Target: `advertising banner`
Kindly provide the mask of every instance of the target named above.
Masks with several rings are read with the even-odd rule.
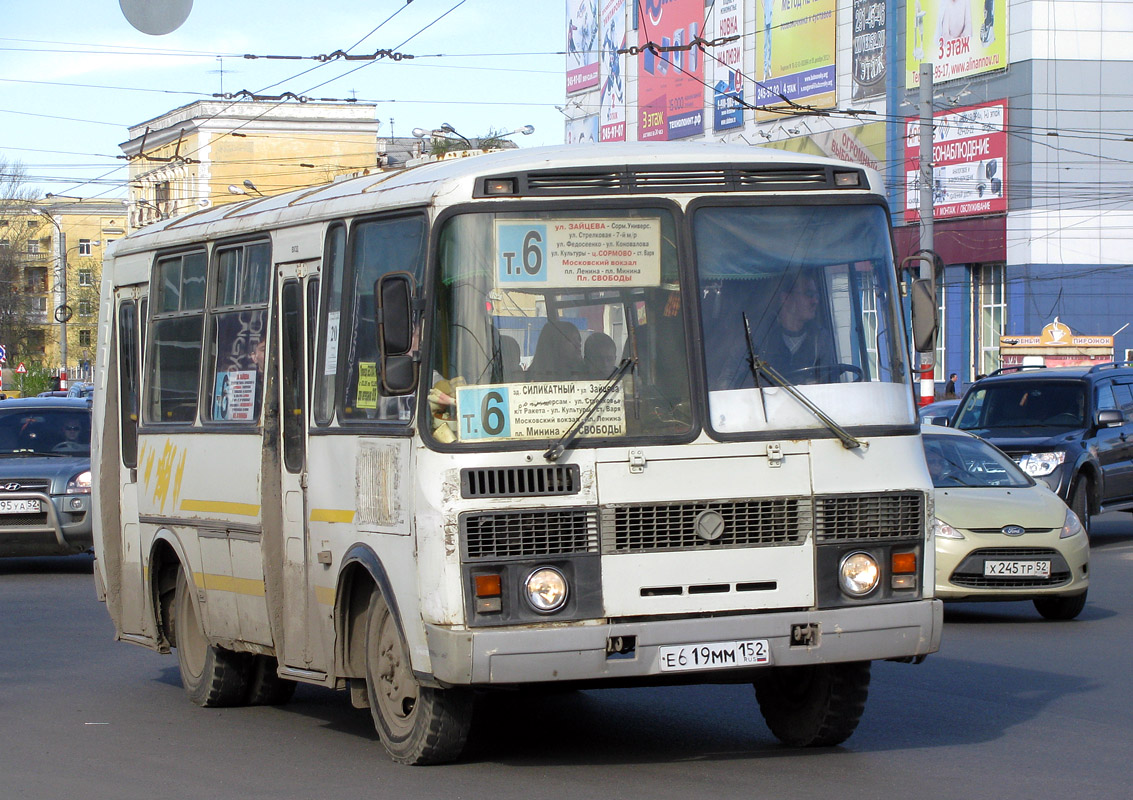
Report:
[[[1007,68],[1007,0],[910,0],[906,4],[906,88],[918,87],[920,80],[919,69],[921,62],[933,63],[934,84]]]
[[[566,92],[570,94],[597,86],[599,82],[599,43],[598,39],[599,27],[597,4],[598,0],[567,0],[566,5],[567,26],[566,37],[567,66],[566,73]]]
[[[702,53],[696,48],[658,52],[646,48],[638,57],[638,139],[642,141],[666,141],[702,134],[704,130],[704,69]],[[651,42],[662,47],[678,47],[688,44],[700,35],[705,11],[703,0],[638,0],[642,18],[639,24],[639,42]]]
[[[626,48],[625,0],[603,0],[601,18],[600,120],[599,141],[625,141],[626,135],[625,86],[623,72],[623,56],[618,51]]]
[[[817,107],[833,107],[836,103],[836,0],[757,0],[757,19],[763,20],[763,32],[756,35],[756,84],[754,101],[756,105],[789,108],[782,100],[783,96],[798,104]],[[756,111],[756,120],[781,119],[783,115],[770,111]]]
[[[886,66],[886,43],[887,31],[886,0],[854,0],[853,11],[853,83],[852,98],[856,100],[882,95],[885,90]]]
[[[934,114],[933,173],[933,197],[934,219],[1006,213],[1007,106],[1004,100]],[[920,186],[919,119],[909,116],[906,123],[906,219],[911,221],[919,219]]]
[[[587,116],[568,120],[565,125],[565,144],[592,144],[598,141],[599,129],[599,115],[593,114]]]
[[[716,37],[739,37],[734,41],[716,48],[712,54],[714,111],[714,129],[717,131],[740,127],[744,124],[742,102],[744,97],[743,66],[744,43],[743,36],[743,3],[739,0],[720,0],[716,7]]]

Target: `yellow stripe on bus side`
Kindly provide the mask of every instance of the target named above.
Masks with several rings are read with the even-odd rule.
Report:
[[[332,587],[326,587],[315,585],[315,598],[317,603],[321,605],[333,606],[335,599],[335,589]]]
[[[316,522],[350,523],[353,521],[355,512],[351,509],[325,509],[313,508],[310,512],[310,521]]]
[[[205,573],[195,573],[194,578],[197,586],[212,591],[222,591],[242,595],[261,597],[265,595],[264,581],[260,580]]]
[[[251,504],[221,501],[208,501],[188,499],[183,499],[181,503],[181,511],[228,514],[251,517],[257,517],[260,512],[260,506],[256,504]]]

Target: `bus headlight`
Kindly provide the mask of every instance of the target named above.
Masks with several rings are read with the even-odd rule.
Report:
[[[547,614],[560,610],[565,604],[568,598],[568,585],[565,577],[559,570],[552,567],[542,567],[532,572],[525,581],[525,589],[528,603],[536,612]]]
[[[841,562],[839,572],[839,579],[842,590],[847,594],[854,597],[863,597],[873,591],[879,583],[881,572],[878,564],[874,557],[867,553],[859,551],[846,555]]]

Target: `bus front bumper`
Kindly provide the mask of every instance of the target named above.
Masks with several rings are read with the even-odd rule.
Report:
[[[670,674],[661,669],[660,648],[733,641],[766,640],[770,651],[770,666],[789,666],[839,662],[910,658],[927,655],[939,649],[943,622],[942,601],[930,599],[918,601],[813,611],[794,611],[683,619],[637,620],[593,624],[453,630],[439,626],[425,625],[433,680],[442,685],[499,685],[567,681],[621,681]],[[633,650],[616,654],[617,645],[633,642]]]

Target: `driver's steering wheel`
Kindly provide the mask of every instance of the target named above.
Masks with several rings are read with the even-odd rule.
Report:
[[[852,375],[852,382],[859,382],[864,380],[864,374],[862,369],[856,365],[845,363],[836,363],[825,365],[815,365],[801,368],[791,371],[788,375],[797,383],[832,383],[839,382],[842,375],[847,374]]]

